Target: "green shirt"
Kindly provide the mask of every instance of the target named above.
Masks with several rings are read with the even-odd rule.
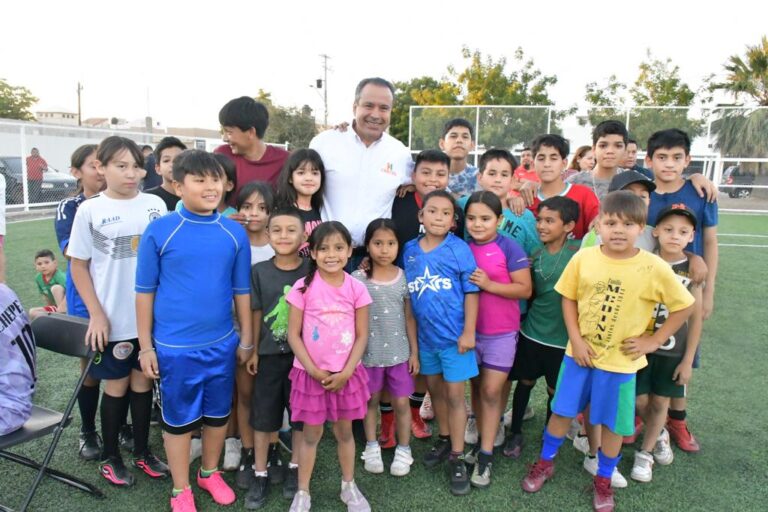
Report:
[[[545,246],[534,251],[531,256],[531,265],[534,289],[533,299],[530,303],[528,313],[521,328],[521,333],[533,341],[548,346],[565,349],[568,341],[568,336],[563,317],[561,295],[554,290],[555,285],[572,257],[579,249],[581,241],[568,239],[560,251],[551,255]]]
[[[49,305],[56,305],[56,302],[51,292],[51,287],[55,285],[60,285],[66,289],[66,278],[65,273],[57,269],[51,279],[46,282],[42,274],[43,273],[38,273],[35,278],[39,293],[45,295],[49,302]]]

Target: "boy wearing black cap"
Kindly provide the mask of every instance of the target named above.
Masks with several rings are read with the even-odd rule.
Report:
[[[645,423],[645,433],[641,449],[636,452],[631,478],[640,482],[651,482],[654,462],[663,465],[671,464],[674,458],[668,431],[663,427],[671,399],[684,397],[687,384],[691,379],[694,356],[699,343],[702,329],[702,288],[691,281],[689,270],[689,257],[683,250],[693,240],[697,221],[695,213],[683,204],[673,204],[659,211],[653,232],[659,243],[658,255],[670,264],[677,277],[689,290],[695,299],[694,310],[686,323],[655,352],[647,355],[648,365],[637,373],[637,409]],[[658,304],[654,312],[653,332],[663,324],[669,313],[664,304]]]

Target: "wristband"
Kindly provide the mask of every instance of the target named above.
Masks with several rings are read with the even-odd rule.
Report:
[[[238,343],[238,347],[241,349],[246,351],[251,350],[254,348],[254,345],[252,344],[248,346],[243,346],[242,344]]]
[[[140,359],[142,354],[149,352],[154,352],[155,350],[155,348],[153,347],[151,348],[150,348],[139,350],[138,355],[138,359]]]

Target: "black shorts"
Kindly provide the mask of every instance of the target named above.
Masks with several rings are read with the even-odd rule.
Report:
[[[518,340],[516,358],[510,374],[510,380],[527,380],[534,381],[544,375],[547,386],[553,389],[556,387],[559,372],[565,353],[565,348],[552,347],[535,342],[520,333]]]
[[[139,346],[137,338],[113,342],[108,343],[103,352],[97,353],[93,363],[90,368],[89,375],[93,378],[99,380],[116,380],[128,377],[133,369],[140,371],[141,369],[138,359]]]
[[[289,374],[293,364],[294,354],[280,354],[278,355],[259,355],[257,371],[254,382],[249,423],[254,430],[260,432],[274,432],[279,430],[283,423],[283,414],[285,409],[290,410],[290,401],[291,383],[289,379]],[[303,427],[302,422],[291,422],[291,426],[294,430],[301,431]]]

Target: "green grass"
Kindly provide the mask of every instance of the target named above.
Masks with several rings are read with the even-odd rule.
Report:
[[[652,484],[631,483],[627,489],[616,491],[620,510],[704,511],[764,510],[768,494],[768,409],[765,398],[766,378],[765,366],[768,325],[765,320],[765,285],[768,281],[768,248],[721,247],[715,315],[706,323],[703,341],[703,367],[694,374],[689,411],[691,427],[704,447],[701,453],[692,456],[675,449],[676,458],[673,466],[656,468]],[[447,490],[447,474],[442,470],[426,471],[417,461],[410,476],[398,480],[386,474],[373,476],[364,472],[358,460],[355,477],[376,511],[442,510],[446,511],[501,510],[590,510],[591,495],[584,493],[591,480],[581,468],[581,457],[566,444],[557,460],[557,477],[536,495],[526,495],[519,487],[527,463],[536,458],[544,412],[543,384],[534,391],[535,418],[525,424],[526,447],[519,462],[497,457],[491,488],[483,491],[474,490],[469,497],[453,498]],[[129,490],[114,489],[98,476],[96,463],[81,462],[76,455],[79,420],[76,413],[74,423],[64,434],[52,464],[98,485],[108,497],[108,504],[50,480],[44,480],[33,502],[34,510],[123,510],[167,510],[170,484],[139,477],[137,485]],[[57,248],[50,220],[9,224],[6,246],[9,285],[17,291],[27,309],[40,303],[34,288],[32,257],[38,248]],[[62,409],[77,375],[77,364],[42,352],[38,355],[41,378],[36,403]],[[328,431],[321,448],[312,483],[314,510],[343,510],[338,498],[340,475],[332,436]],[[23,488],[32,482],[33,472],[0,459],[0,502],[18,507],[23,497]],[[768,235],[766,216],[722,215],[719,232]],[[289,504],[280,497],[279,489],[273,492],[266,510],[286,510]],[[27,445],[21,452],[41,459],[48,440]],[[628,477],[634,450],[625,447],[619,469]],[[197,492],[198,510],[218,510],[208,497]],[[740,238],[738,242],[724,238],[722,242],[768,245],[764,238]],[[156,453],[162,453],[160,432],[153,427],[151,442]],[[413,444],[417,460],[425,453],[429,444],[415,440]],[[229,509],[242,510],[243,492],[237,504]],[[391,454],[386,454],[385,463],[391,462]]]

